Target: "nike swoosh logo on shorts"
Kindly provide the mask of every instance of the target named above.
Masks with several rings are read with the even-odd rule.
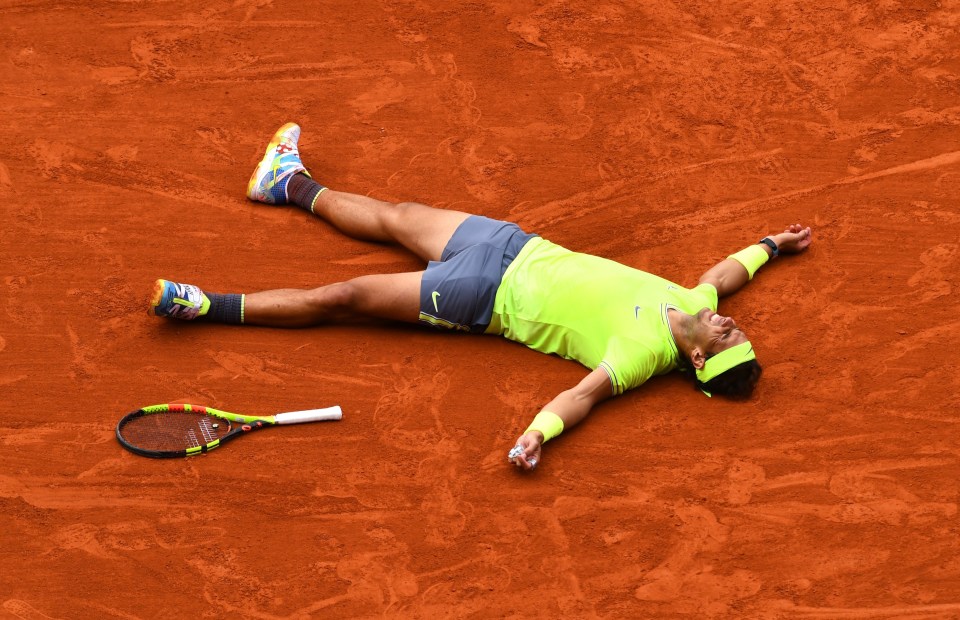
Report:
[[[433,291],[432,294],[432,299],[435,309],[436,312],[439,312],[437,303],[437,299],[440,295],[438,291]]]

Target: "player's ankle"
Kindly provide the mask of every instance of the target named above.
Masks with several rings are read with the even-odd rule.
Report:
[[[322,192],[328,189],[305,174],[298,173],[293,175],[288,179],[286,188],[288,203],[293,204],[303,209],[313,213],[316,201]]]
[[[241,294],[230,294],[204,293],[205,301],[196,320],[230,324],[242,324],[244,320],[244,306],[245,296]]]

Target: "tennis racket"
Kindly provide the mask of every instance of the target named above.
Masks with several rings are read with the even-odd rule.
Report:
[[[268,426],[342,419],[342,412],[339,406],[319,409],[280,413],[269,416],[248,416],[190,404],[161,404],[144,407],[124,416],[117,424],[116,437],[123,447],[139,455],[157,458],[169,458],[190,456],[207,452],[240,435]]]

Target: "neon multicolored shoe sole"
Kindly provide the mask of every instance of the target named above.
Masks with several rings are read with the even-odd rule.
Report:
[[[185,320],[193,320],[199,315],[203,307],[204,295],[202,291],[194,285],[184,284],[158,279],[154,285],[149,311],[150,315]]]
[[[287,182],[291,176],[299,172],[309,175],[301,162],[297,145],[301,131],[299,126],[294,123],[286,123],[275,133],[267,147],[263,157],[251,176],[247,188],[247,197],[251,200],[264,203],[277,205],[286,204],[288,200],[286,189]]]

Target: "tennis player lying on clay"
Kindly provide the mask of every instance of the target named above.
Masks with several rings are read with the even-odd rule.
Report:
[[[748,399],[762,372],[749,339],[732,318],[717,314],[718,300],[741,289],[761,266],[779,254],[803,252],[811,243],[811,228],[795,224],[729,256],[708,270],[691,289],[604,258],[569,251],[511,223],[410,202],[392,204],[369,197],[333,191],[315,182],[302,164],[297,145],[301,128],[289,122],[277,131],[248,183],[247,197],[254,201],[275,205],[293,204],[321,217],[346,235],[363,240],[398,243],[428,263],[424,271],[364,276],[311,289],[282,289],[243,294],[213,294],[193,285],[158,279],[150,306],[154,315],[179,319],[278,327],[307,327],[362,316],[423,324],[444,330],[482,334],[498,334],[538,351],[578,361],[592,371],[575,386],[558,394],[534,418],[507,457],[515,465],[529,471],[541,461],[541,445],[582,421],[597,403],[639,386],[651,377],[677,369],[685,370],[703,393]]]

